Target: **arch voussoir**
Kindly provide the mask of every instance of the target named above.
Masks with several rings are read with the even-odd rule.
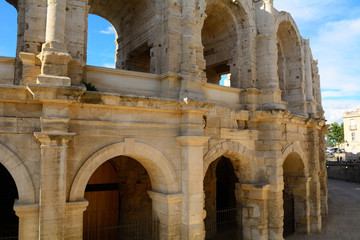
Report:
[[[170,161],[158,150],[146,144],[126,139],[125,142],[115,143],[98,150],[87,159],[81,167],[76,175],[72,184],[69,197],[70,201],[75,201],[82,200],[83,198],[86,185],[91,176],[101,164],[112,158],[123,155],[131,157],[135,159],[144,166],[148,173],[152,182],[153,191],[154,190],[158,192],[173,193],[179,191],[179,179],[178,174]]]

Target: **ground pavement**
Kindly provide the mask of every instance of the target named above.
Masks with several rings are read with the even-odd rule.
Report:
[[[323,230],[321,234],[301,235],[293,235],[286,238],[286,240],[356,240],[360,240],[360,183],[353,183],[340,180],[328,179],[329,205],[329,215],[323,219]]]

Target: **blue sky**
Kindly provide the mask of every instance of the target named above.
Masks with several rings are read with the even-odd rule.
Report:
[[[343,112],[349,110],[360,107],[360,0],[274,0],[274,4],[277,9],[286,11],[291,13],[296,22],[300,32],[303,38],[310,38],[311,46],[314,58],[319,60],[319,67],[321,78],[322,95],[326,118],[329,123],[336,121],[341,122]],[[114,45],[115,34],[111,25],[106,20],[90,14],[89,19],[88,58],[88,64],[93,65],[109,67],[114,67],[115,43]],[[0,0],[0,20],[1,24],[0,39],[0,56],[15,56],[17,25],[17,13],[14,7],[13,7],[4,0]]]

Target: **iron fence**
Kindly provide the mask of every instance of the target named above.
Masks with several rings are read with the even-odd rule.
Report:
[[[136,221],[131,223],[115,226],[104,226],[84,229],[83,236],[83,240],[104,240],[102,239],[111,240],[157,240],[158,236],[159,220],[155,220],[153,221]]]
[[[241,214],[241,208],[231,208],[233,209],[228,209],[216,211],[216,214],[213,215],[213,220],[208,222],[212,223],[206,226],[206,233],[207,231],[206,238],[208,240],[218,240],[235,239],[239,239],[240,231],[241,224],[238,223],[237,219],[241,219],[242,218],[237,215]]]

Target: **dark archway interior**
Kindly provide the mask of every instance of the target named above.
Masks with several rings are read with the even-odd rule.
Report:
[[[210,165],[205,176],[204,181],[205,203],[206,216],[205,221],[206,239],[229,239],[237,237],[240,223],[237,222],[237,215],[240,212],[237,208],[237,204],[235,196],[235,184],[239,181],[235,173],[231,160],[225,157],[220,157]]]
[[[5,167],[0,163],[0,239],[17,239],[18,233],[18,229],[19,221],[13,209],[14,201],[18,198],[18,194],[17,190],[16,185],[12,177]]]
[[[104,163],[94,172],[87,185],[85,192],[85,199],[89,200],[89,205],[84,213],[84,239],[119,239],[130,240],[151,239],[152,235],[152,202],[147,192],[151,189],[151,183],[149,175],[143,166],[135,160],[129,157],[123,156],[118,156]]]
[[[284,187],[283,194],[283,198],[284,204],[283,202],[284,216],[284,225],[283,236],[285,237],[290,235],[296,232],[296,221],[297,215],[296,217],[295,201],[299,201],[298,196],[294,196],[294,188],[299,188],[298,178],[304,177],[304,166],[300,157],[297,153],[290,153],[284,161],[283,168]]]
[[[217,188],[216,197],[216,210],[219,211],[229,209],[236,208],[235,187],[235,183],[237,182],[237,178],[234,172],[234,169],[231,162],[228,158],[222,157],[218,163],[216,169],[216,190]]]

